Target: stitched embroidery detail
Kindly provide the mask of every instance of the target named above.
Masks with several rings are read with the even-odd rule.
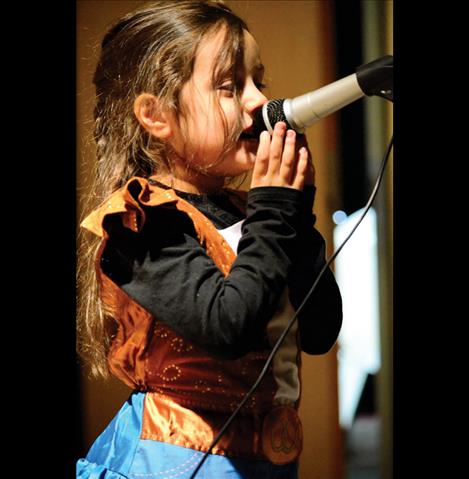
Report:
[[[156,477],[160,476],[164,474],[171,474],[158,479],[171,479],[180,476],[193,469],[198,462],[202,453],[195,452],[188,460],[176,467],[162,471],[151,473],[136,473],[130,474],[130,477],[141,478],[145,478]],[[182,470],[181,468],[186,468]]]

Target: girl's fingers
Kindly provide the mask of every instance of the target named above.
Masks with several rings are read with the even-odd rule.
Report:
[[[307,151],[308,155],[308,167],[306,173],[305,181],[305,185],[315,185],[315,171],[311,151],[310,152],[307,142],[306,137],[303,133],[302,135],[297,135],[297,148],[300,149],[300,147],[305,147]]]
[[[278,122],[275,126],[272,136],[266,131],[261,133],[252,176],[251,187],[266,186],[277,186],[294,188],[299,190],[303,189],[305,182],[314,182],[314,174],[312,170],[307,147],[298,148],[304,141],[299,136],[297,141],[297,133],[293,130],[286,131],[286,124],[283,122]]]
[[[293,130],[288,130],[286,136],[285,143],[283,151],[281,164],[280,169],[280,176],[286,184],[290,184],[294,174],[296,159],[296,150],[295,146],[296,138],[296,132]]]
[[[257,185],[267,173],[269,163],[270,141],[270,135],[267,131],[263,131],[260,135],[259,144],[254,165],[252,177],[252,186]]]
[[[302,190],[305,182],[305,180],[309,166],[308,153],[307,149],[303,146],[299,151],[299,157],[294,177],[292,183],[292,187],[299,190]]]
[[[280,170],[282,155],[284,141],[284,137],[286,129],[286,124],[283,122],[279,122],[275,124],[270,145],[270,159],[269,163],[268,172],[271,175],[278,175],[279,170]]]

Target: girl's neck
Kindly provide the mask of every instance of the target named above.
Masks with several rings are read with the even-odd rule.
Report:
[[[183,178],[174,176],[170,174],[157,174],[153,175],[153,178],[163,184],[176,190],[188,193],[204,195],[214,194],[220,192],[224,185],[225,181],[224,177],[210,177],[199,173],[188,178]]]

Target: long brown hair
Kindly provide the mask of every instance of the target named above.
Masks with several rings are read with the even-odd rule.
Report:
[[[171,172],[167,146],[150,135],[138,122],[133,112],[133,104],[136,97],[145,92],[155,95],[161,107],[173,111],[179,120],[184,119],[184,109],[179,100],[182,87],[191,77],[198,45],[207,35],[224,27],[226,32],[223,46],[219,52],[213,77],[214,83],[229,73],[233,78],[233,84],[244,54],[244,30],[248,30],[247,25],[220,0],[165,0],[152,3],[123,17],[110,28],[101,43],[101,52],[93,80],[96,90],[96,103],[94,113],[94,137],[97,149],[97,160],[91,193],[85,200],[85,212],[89,213],[133,176],[147,177],[158,172]],[[100,298],[96,274],[96,256],[100,241],[98,237],[88,234],[80,235],[78,261],[78,352],[89,365],[92,376],[108,377],[107,356],[117,325],[111,312],[106,310]],[[240,132],[229,131],[225,123],[225,151]]]

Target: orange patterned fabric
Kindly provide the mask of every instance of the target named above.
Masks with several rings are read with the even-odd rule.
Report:
[[[142,438],[154,439],[205,451],[224,422],[256,380],[269,354],[267,339],[261,350],[251,352],[239,359],[221,361],[209,356],[194,344],[188,341],[160,322],[132,299],[108,277],[100,269],[100,254],[97,255],[97,271],[103,300],[118,320],[119,327],[108,357],[109,365],[113,374],[131,388],[147,392],[143,422]],[[177,196],[174,190],[165,190],[151,185],[144,178],[132,178],[125,186],[114,193],[110,198],[83,221],[82,226],[102,238],[101,253],[104,249],[108,235],[102,225],[106,215],[120,214],[124,225],[137,233],[146,221],[143,206],[160,207],[174,207],[186,213],[192,220],[200,242],[223,274],[227,275],[236,255],[210,221],[191,204]],[[277,387],[271,368],[264,380],[245,406],[227,434],[213,452],[219,454],[238,455],[246,457],[266,457],[262,445],[262,419],[273,407],[273,400]],[[270,448],[267,455],[272,462],[282,463],[284,456]],[[289,450],[287,462],[298,457]],[[301,441],[295,440],[298,455]]]

